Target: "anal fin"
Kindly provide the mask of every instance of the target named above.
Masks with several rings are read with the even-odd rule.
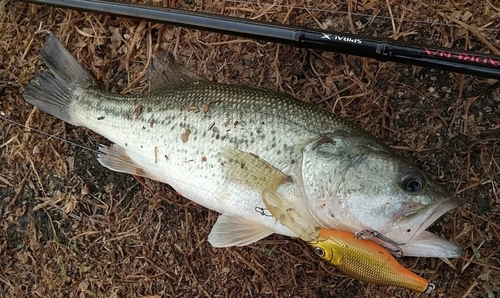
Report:
[[[110,146],[100,145],[99,149],[98,160],[103,166],[115,171],[135,175],[148,178],[151,178],[149,174],[140,166],[135,163],[126,153],[124,149],[117,145],[115,144]]]
[[[209,243],[214,247],[220,247],[243,246],[253,243],[274,233],[272,229],[261,225],[252,221],[243,218],[229,213],[224,213],[219,216],[217,221],[214,225],[208,237]]]

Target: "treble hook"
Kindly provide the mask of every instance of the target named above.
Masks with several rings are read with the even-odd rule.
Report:
[[[356,231],[354,235],[356,239],[362,239],[366,240],[369,239],[376,238],[394,247],[395,249],[396,250],[390,249],[393,253],[399,255],[397,256],[403,257],[404,255],[402,249],[399,247],[406,244],[404,243],[400,243],[396,242],[380,233],[376,231],[366,229],[368,230],[364,230]]]

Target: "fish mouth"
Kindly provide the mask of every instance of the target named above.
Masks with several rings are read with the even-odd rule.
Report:
[[[426,229],[445,213],[459,206],[462,202],[453,197],[448,200],[443,202],[442,204],[438,204],[429,217],[424,222],[411,241],[406,245],[401,247],[403,254],[407,256],[424,257],[453,258],[457,258],[461,255],[463,250],[462,247],[436,235],[426,230]]]
[[[424,257],[455,258],[460,256],[462,252],[462,248],[456,244],[446,240],[425,230],[445,213],[461,205],[461,201],[451,196],[450,198],[438,204],[423,207],[400,216],[393,224],[400,227],[383,236],[393,240],[394,243],[399,243],[396,247],[401,250],[400,253],[405,256]],[[390,249],[394,249],[394,246],[389,243],[382,244]],[[408,233],[408,227],[413,227],[413,233]],[[421,224],[417,224],[421,221],[422,217],[426,218]],[[408,224],[401,224],[406,221]]]
[[[431,233],[432,232],[427,231],[423,231],[410,243],[399,247],[401,250],[404,256],[422,257],[445,258],[456,258],[461,256],[463,249],[462,247]]]
[[[439,218],[446,213],[458,207],[461,203],[458,199],[452,197],[452,198],[449,199],[445,201],[440,204],[436,205],[429,216],[423,223],[410,241],[411,242],[415,241],[417,237],[421,234],[432,224]]]

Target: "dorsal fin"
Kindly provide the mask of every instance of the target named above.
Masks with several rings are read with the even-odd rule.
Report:
[[[204,80],[204,78],[186,69],[177,63],[175,61],[172,55],[164,51],[159,52],[153,56],[152,62],[146,71],[146,76],[150,83],[150,91],[160,90],[172,85],[183,82],[192,82]]]

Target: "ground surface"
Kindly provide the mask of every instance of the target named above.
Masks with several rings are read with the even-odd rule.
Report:
[[[166,185],[112,172],[99,165],[93,152],[104,139],[85,129],[73,127],[33,109],[20,97],[28,80],[43,69],[38,53],[50,29],[108,90],[119,92],[141,92],[148,88],[143,73],[152,52],[160,48],[169,50],[186,67],[212,80],[221,82],[257,85],[290,93],[303,100],[314,103],[363,126],[434,176],[465,201],[464,205],[440,219],[430,230],[466,247],[463,257],[445,262],[439,259],[403,258],[401,263],[438,285],[431,297],[500,297],[500,190],[500,84],[494,80],[329,53],[323,53],[209,33],[99,15],[38,6],[3,0],[0,4],[0,110],[1,116],[43,131],[46,135],[0,118],[0,297],[415,297],[420,295],[408,291],[363,283],[343,276],[319,260],[303,242],[275,235],[247,247],[214,250],[205,239],[218,215],[179,196]],[[417,1],[274,1],[255,2],[210,0],[169,3],[179,8],[335,30],[478,51],[497,52],[500,47],[500,5],[494,1],[428,1],[425,5]]]

